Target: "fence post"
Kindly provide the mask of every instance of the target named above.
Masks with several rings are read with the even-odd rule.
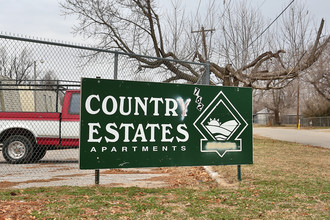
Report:
[[[58,101],[59,95],[59,80],[56,80],[56,105],[55,109],[56,107],[56,112],[58,112],[58,103],[59,99]]]
[[[241,176],[241,165],[237,165],[237,176],[239,183],[242,179]]]
[[[95,172],[95,185],[99,185],[100,177],[100,173],[99,169],[96,169]],[[100,78],[98,75],[96,78],[100,79]]]
[[[99,185],[100,175],[99,169],[96,169],[95,172],[95,185]]]
[[[201,84],[205,85],[209,85],[210,83],[210,63],[208,60],[205,64],[205,72],[201,77]]]
[[[117,80],[118,78],[118,53],[116,50],[114,57],[114,80]]]

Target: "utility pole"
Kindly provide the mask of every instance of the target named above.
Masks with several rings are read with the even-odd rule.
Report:
[[[296,123],[297,129],[300,129],[300,83],[299,76],[298,74],[297,83],[298,81],[297,90],[297,108]]]
[[[206,29],[202,26],[201,30],[195,31],[191,31],[191,33],[202,33],[202,40],[204,52],[205,60],[208,61],[207,49],[206,42],[205,32],[209,31],[209,32],[213,33],[212,32],[216,30],[214,29]]]

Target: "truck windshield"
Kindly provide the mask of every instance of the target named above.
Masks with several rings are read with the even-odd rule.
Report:
[[[80,93],[73,93],[71,96],[70,104],[69,109],[69,114],[72,115],[76,115],[80,114]]]

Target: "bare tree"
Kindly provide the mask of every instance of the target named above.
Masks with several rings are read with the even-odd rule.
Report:
[[[58,78],[55,73],[54,71],[50,70],[49,69],[41,79],[39,83],[42,85],[43,85],[44,88],[52,90],[56,90],[57,86],[58,86],[57,84]]]
[[[168,82],[182,79],[195,84],[200,77],[200,71],[185,63],[175,64],[166,60],[150,60],[142,57],[134,56],[134,54],[144,54],[163,58],[184,59],[197,59],[203,63],[207,61],[203,55],[197,50],[187,47],[183,50],[185,54],[179,54],[178,46],[180,42],[194,38],[186,34],[182,35],[178,33],[189,33],[189,30],[183,31],[183,26],[173,21],[177,20],[181,22],[186,21],[180,15],[171,22],[176,27],[170,39],[164,32],[164,24],[168,24],[159,13],[156,2],[152,0],[112,0],[106,1],[96,0],[92,1],[86,0],[66,0],[62,7],[65,15],[77,15],[80,22],[74,29],[75,33],[99,40],[98,47],[109,49],[118,49],[128,53],[141,64],[139,68],[154,68],[165,67],[173,73],[165,80]],[[259,89],[283,88],[283,81],[295,79],[300,72],[309,68],[320,56],[330,40],[329,36],[321,40],[324,24],[322,20],[310,49],[298,55],[298,63],[287,65],[282,58],[285,49],[279,49],[274,52],[270,51],[262,52],[263,46],[255,46],[254,43],[261,40],[259,16],[245,4],[241,3],[236,14],[231,13],[232,4],[225,1],[224,6],[223,21],[229,21],[221,30],[225,33],[225,47],[218,50],[223,50],[228,58],[210,57],[210,69],[217,81],[213,82],[228,86],[248,86]],[[270,68],[273,64],[282,68],[274,69]],[[239,46],[231,50],[232,45]]]
[[[264,25],[261,14],[244,0],[235,5],[230,1],[226,4],[224,4],[224,9],[222,14],[219,19],[219,26],[218,39],[222,39],[217,42],[218,46],[218,51],[226,64],[230,64],[232,68],[237,69],[247,65],[250,61],[255,59],[265,48],[265,43],[261,37],[262,33],[262,28]],[[225,82],[225,84],[236,84],[240,81],[236,78],[236,82]],[[230,79],[228,77],[224,79]]]
[[[160,20],[160,17],[157,12],[157,8],[154,1],[144,0],[123,1],[119,0],[108,1],[68,0],[62,6],[66,14],[70,14],[77,15],[80,22],[79,26],[73,28],[77,34],[82,34],[88,37],[97,38],[100,42],[99,47],[107,49],[118,49],[133,55],[131,56],[141,63],[140,68],[157,68],[163,65],[174,73],[167,79],[170,81],[182,79],[196,83],[200,74],[189,65],[185,64],[180,65],[189,70],[183,72],[177,65],[165,60],[160,60],[152,61],[148,59],[136,56],[133,54],[142,54],[165,58],[169,58],[178,59],[177,55],[170,51],[166,51],[164,38]]]
[[[10,57],[4,48],[0,48],[0,74],[16,81],[16,84],[21,84],[25,81],[29,79],[30,79],[30,75],[33,69],[33,62],[32,58],[31,53],[28,49],[24,48],[21,53],[17,56]]]
[[[4,76],[6,75],[8,66],[8,56],[6,51],[5,48],[0,48],[0,74]]]
[[[305,88],[308,88],[308,90],[303,92],[304,99],[303,108],[303,114],[305,117],[309,117],[330,116],[330,62],[329,64],[330,56],[330,49],[329,44],[318,61],[314,63],[312,67],[308,69],[307,74],[304,75],[301,82]]]
[[[274,113],[274,122],[277,126],[281,124],[281,120],[280,116],[281,116],[283,112],[287,111],[293,108],[296,104],[295,99],[296,101],[296,94],[295,85],[291,84],[281,89],[263,90],[259,91],[258,95],[254,97],[255,102],[257,106],[261,106],[270,110]]]
[[[327,46],[327,47],[324,52],[320,58],[308,71],[308,73],[304,79],[306,81],[311,84],[317,93],[319,95],[329,102],[330,102],[330,50],[330,46]]]
[[[323,96],[320,96],[316,91],[316,93],[312,91],[310,96],[306,99],[304,103],[303,116],[306,117],[316,117],[329,116],[330,114],[330,102],[326,100]]]

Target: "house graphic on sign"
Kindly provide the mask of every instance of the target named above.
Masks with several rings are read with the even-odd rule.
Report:
[[[209,120],[208,125],[205,126],[213,136],[216,140],[223,141],[228,139],[228,138],[238,126],[238,122],[234,120],[230,120],[226,122],[223,123],[219,122],[219,119],[211,119],[210,117],[210,122]]]

